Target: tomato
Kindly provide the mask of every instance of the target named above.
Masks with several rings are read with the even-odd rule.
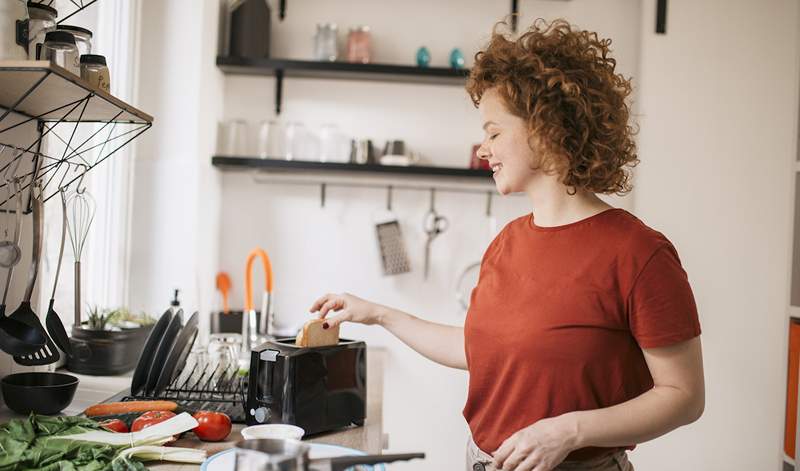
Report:
[[[176,416],[175,412],[167,411],[150,411],[141,415],[133,421],[131,428],[131,432],[135,432],[164,421]]]
[[[199,411],[192,416],[200,423],[193,431],[198,438],[203,441],[221,441],[228,437],[231,431],[231,420],[226,414],[217,412],[207,411]]]
[[[109,419],[99,423],[99,425],[110,431],[114,432],[125,433],[130,432],[125,422],[121,420],[117,419]]]

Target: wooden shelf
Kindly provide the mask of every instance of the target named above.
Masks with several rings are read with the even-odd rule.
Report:
[[[385,64],[365,64],[341,62],[330,62],[281,59],[251,59],[221,56],[216,58],[218,67],[227,74],[274,76],[281,74],[286,77],[378,81],[423,84],[433,84],[463,86],[469,73],[469,69],[458,69],[439,67],[421,67],[405,65]]]
[[[47,61],[0,61],[0,107],[5,109],[0,111],[0,115],[10,109],[29,118],[36,118],[44,121],[91,122],[105,123],[109,122],[145,124],[153,122],[153,117],[143,112],[102,90],[90,86],[79,77],[60,67],[51,64]],[[71,106],[85,99],[92,94],[85,108],[81,105],[70,111]]]
[[[356,173],[378,175],[393,175],[465,178],[480,180],[491,181],[491,172],[487,170],[479,170],[464,168],[459,168],[424,166],[395,166],[372,164],[335,163],[306,161],[290,161],[274,159],[266,159],[246,157],[232,157],[214,156],[212,160],[212,165],[226,171],[258,170],[271,172],[300,173],[305,171],[339,173]]]

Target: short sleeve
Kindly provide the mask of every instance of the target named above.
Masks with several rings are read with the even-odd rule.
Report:
[[[686,273],[682,267],[676,249],[669,244],[660,248],[654,253],[636,278],[628,299],[628,321],[633,336],[642,349],[664,347],[688,340],[700,335],[701,331],[695,300]]]

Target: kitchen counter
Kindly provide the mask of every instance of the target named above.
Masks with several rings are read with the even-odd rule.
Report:
[[[387,441],[383,434],[382,417],[383,377],[383,366],[386,353],[384,349],[369,348],[367,355],[367,417],[363,427],[356,427],[318,435],[310,439],[303,440],[308,442],[330,444],[361,450],[369,454],[380,454],[385,447]],[[240,430],[246,426],[242,424],[234,424],[228,441],[212,443],[201,442],[193,436],[179,440],[173,445],[180,447],[201,448],[207,450],[209,457],[216,453],[232,448],[234,443],[241,439]],[[169,463],[150,464],[148,468],[157,471],[197,471],[199,465],[185,465]]]
[[[379,454],[386,448],[387,438],[383,435],[382,414],[383,384],[383,366],[386,353],[382,348],[369,348],[367,356],[367,416],[364,426],[351,428],[319,435],[304,441],[337,445],[361,450],[369,454]],[[72,404],[63,412],[67,415],[75,415],[81,413],[85,407],[107,399],[115,392],[130,386],[130,376],[102,377],[77,375],[81,381]],[[245,425],[235,423],[228,441],[212,443],[201,442],[191,434],[175,443],[174,446],[206,449],[209,457],[218,452],[232,448],[233,444],[241,438],[240,431]],[[197,471],[199,465],[187,465],[153,462],[147,466],[156,471]],[[23,417],[0,405],[0,421],[5,422],[13,418]]]

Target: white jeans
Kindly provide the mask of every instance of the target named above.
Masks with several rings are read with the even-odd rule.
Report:
[[[556,471],[634,471],[633,465],[629,462],[625,451],[617,451],[617,452],[591,460],[583,461],[566,461],[562,463],[555,468]],[[470,437],[468,441],[467,450],[466,471],[497,471],[492,464],[492,457],[479,448]]]

